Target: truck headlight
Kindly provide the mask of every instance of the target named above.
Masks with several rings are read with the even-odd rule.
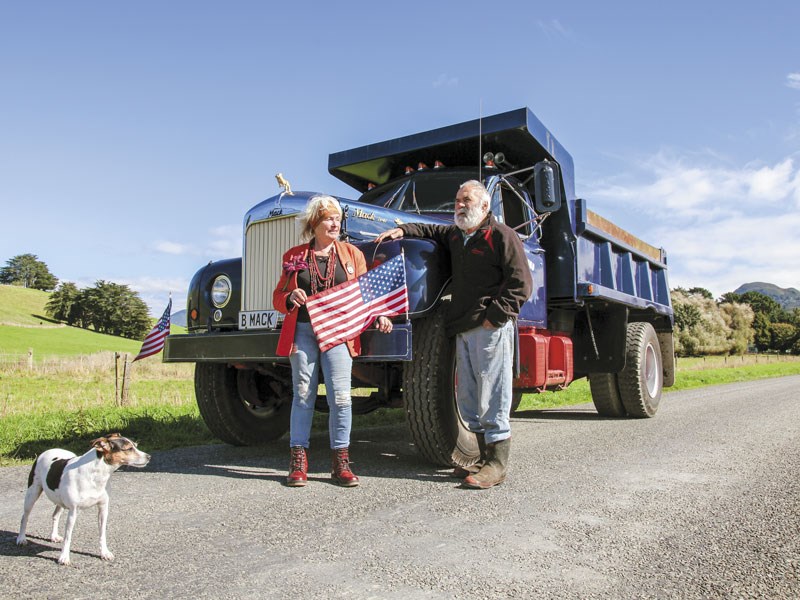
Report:
[[[214,306],[220,308],[226,306],[230,299],[231,295],[232,286],[229,278],[223,274],[215,278],[211,290],[211,299]]]

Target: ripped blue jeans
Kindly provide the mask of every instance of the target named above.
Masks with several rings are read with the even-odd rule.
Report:
[[[294,341],[295,347],[290,356],[293,385],[293,397],[290,424],[290,446],[309,447],[311,430],[321,367],[323,373],[329,410],[329,432],[331,449],[349,448],[352,419],[351,382],[352,368],[352,360],[347,345],[343,343],[321,353],[311,323],[297,322]]]

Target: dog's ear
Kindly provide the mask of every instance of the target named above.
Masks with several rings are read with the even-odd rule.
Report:
[[[97,439],[92,442],[91,447],[95,448],[105,454],[109,453],[111,450],[111,446],[107,438],[102,437]]]

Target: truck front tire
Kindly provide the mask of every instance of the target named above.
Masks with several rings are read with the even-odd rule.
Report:
[[[439,308],[435,314],[414,323],[413,349],[413,360],[404,365],[403,382],[404,403],[410,432],[419,454],[432,463],[445,466],[459,465],[468,466],[475,463],[481,457],[475,434],[469,431],[460,417],[455,398],[455,341],[445,335],[443,309]]]
[[[223,442],[238,446],[260,445],[276,440],[288,430],[291,407],[291,388],[271,376],[252,370],[239,370],[224,364],[210,363],[197,363],[195,369],[195,392],[200,414],[211,432]]]

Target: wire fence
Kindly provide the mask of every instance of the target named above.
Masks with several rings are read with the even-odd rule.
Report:
[[[139,380],[143,379],[166,380],[183,380],[192,379],[194,365],[186,363],[162,363],[157,356],[132,363],[135,354],[105,351],[87,355],[36,355],[32,349],[25,354],[0,354],[0,377],[45,378],[56,377],[101,380],[113,386],[115,402],[119,407],[128,404],[128,392],[133,374]]]

